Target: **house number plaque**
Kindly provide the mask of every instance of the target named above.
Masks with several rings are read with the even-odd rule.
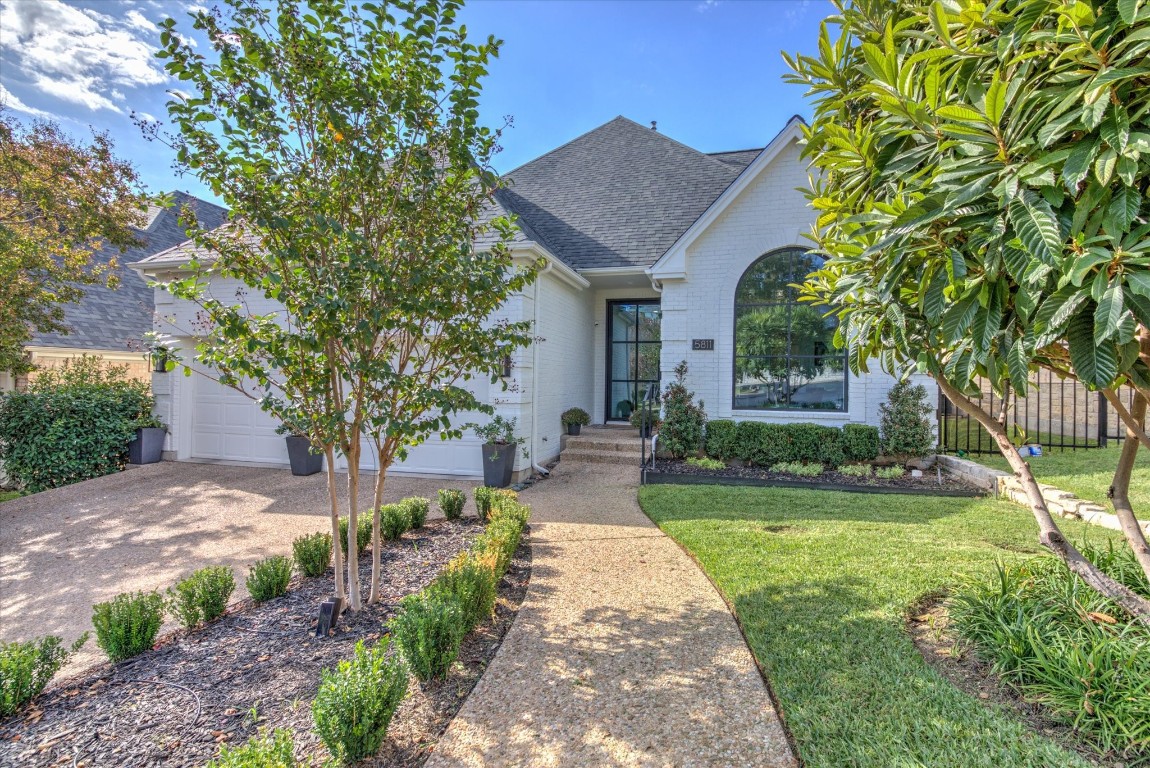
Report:
[[[714,351],[714,339],[692,339],[692,350],[697,351]]]

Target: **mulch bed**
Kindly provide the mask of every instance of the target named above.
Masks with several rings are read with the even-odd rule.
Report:
[[[912,477],[909,470],[902,478],[887,479],[871,478],[863,479],[832,470],[813,477],[807,477],[772,471],[768,468],[749,466],[729,466],[718,470],[707,469],[690,464],[684,460],[658,459],[653,473],[687,475],[701,478],[715,478],[717,482],[727,479],[762,481],[766,484],[777,483],[782,484],[829,485],[879,490],[883,489],[898,490],[958,492],[973,494],[982,490],[945,471],[925,470],[922,477]]]
[[[325,640],[313,637],[318,604],[332,593],[332,570],[322,578],[294,579],[288,595],[260,604],[242,601],[216,622],[192,632],[176,632],[161,639],[158,648],[121,664],[104,664],[78,677],[60,680],[21,713],[0,723],[0,765],[43,766],[202,766],[217,756],[220,743],[242,744],[262,728],[288,728],[295,736],[297,758],[321,761],[328,756],[312,729],[311,703],[320,683],[320,672],[352,654],[356,641],[375,644],[402,597],[422,589],[483,530],[473,517],[454,522],[436,521],[396,542],[385,544],[382,552],[384,601],[341,617],[337,633]],[[500,587],[496,618],[473,631],[465,640],[458,661],[447,680],[423,687],[412,677],[408,695],[393,720],[383,750],[365,766],[420,766],[489,663],[519,609],[531,574],[530,549],[527,532]],[[360,576],[365,602],[370,579],[370,555],[361,558]]]
[[[1078,753],[1091,764],[1109,768],[1126,768],[1127,762],[1115,756],[1103,756],[1076,738],[1073,728],[1051,717],[1041,705],[1026,701],[1017,690],[992,672],[990,666],[979,661],[972,653],[958,650],[956,640],[950,630],[942,595],[929,595],[911,609],[908,617],[907,630],[926,663],[952,684],[968,695],[988,705],[996,705],[1012,712],[1031,729]]]

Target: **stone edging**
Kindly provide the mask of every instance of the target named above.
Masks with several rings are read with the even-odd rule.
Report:
[[[938,462],[950,472],[993,493],[998,498],[1002,498],[1028,508],[1030,504],[1026,493],[1017,479],[1013,474],[989,468],[969,460],[947,455],[938,455]],[[1078,498],[1073,494],[1055,487],[1039,483],[1040,488],[1051,514],[1065,518],[1075,519],[1115,530],[1122,530],[1116,515],[1108,511],[1105,506]],[[1142,527],[1150,536],[1150,521],[1140,521]]]

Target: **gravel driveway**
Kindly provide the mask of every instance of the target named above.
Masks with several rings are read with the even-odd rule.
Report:
[[[164,462],[0,503],[0,640],[9,641],[51,634],[60,635],[69,643],[91,627],[91,606],[126,591],[165,589],[200,566],[229,564],[236,574],[237,588],[233,600],[247,595],[243,585],[249,564],[273,554],[291,555],[291,540],[302,534],[330,530],[325,474],[294,478],[288,470],[240,467],[211,464]],[[476,482],[389,476],[385,501],[418,494],[433,499],[439,487],[471,489]],[[65,671],[73,674],[105,658],[92,639]],[[374,475],[365,475],[360,499],[369,504]]]

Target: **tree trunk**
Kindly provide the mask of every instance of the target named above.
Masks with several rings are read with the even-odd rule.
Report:
[[[349,609],[357,611],[362,608],[362,597],[360,589],[358,566],[358,491],[359,469],[359,445],[358,432],[353,432],[351,442],[346,453],[348,465],[349,519],[348,532],[348,558],[347,563],[348,575],[347,580],[349,596]]]
[[[1129,544],[1148,579],[1150,579],[1150,546],[1147,542],[1145,534],[1138,521],[1129,498],[1129,488],[1132,472],[1139,448],[1139,435],[1145,436],[1145,417],[1148,403],[1141,393],[1136,393],[1130,412],[1132,424],[1126,424],[1126,439],[1123,444],[1113,483],[1109,490],[1109,495],[1123,531]]]
[[[978,421],[993,438],[1027,493],[1033,516],[1039,525],[1039,542],[1060,558],[1068,568],[1098,593],[1114,601],[1143,624],[1150,626],[1150,601],[1104,573],[1082,555],[1064,536],[1051,515],[1028,463],[1021,458],[1008,436],[1004,427],[947,381],[936,377],[936,382],[951,401]]]
[[[1128,435],[1133,431],[1137,440],[1150,451],[1150,435],[1145,431],[1144,419],[1137,419],[1126,409],[1116,391],[1111,389],[1102,389],[1103,395],[1114,409],[1127,431]],[[1150,394],[1144,392],[1140,389],[1135,388],[1135,398],[1141,397],[1145,403]]]
[[[346,599],[346,593],[344,577],[342,551],[340,545],[339,514],[339,505],[334,462],[334,449],[329,445],[325,445],[324,449],[327,469],[327,482],[329,491],[333,549],[333,560],[335,575],[335,597],[342,600]]]
[[[381,508],[386,476],[386,469],[380,460],[381,452],[377,442],[376,449],[378,462],[373,501],[373,531],[372,538],[373,544],[371,581],[368,604],[374,604],[381,599],[381,538],[380,534],[381,518]]]

